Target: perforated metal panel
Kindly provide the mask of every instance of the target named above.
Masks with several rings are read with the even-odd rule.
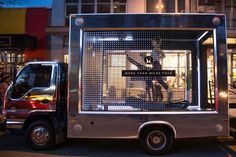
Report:
[[[191,52],[193,42],[204,32],[200,31],[88,31],[83,34],[82,76],[82,110],[87,111],[101,110],[116,111],[159,111],[184,110],[193,103],[192,99],[193,93],[197,92],[197,86],[193,90],[191,86],[192,78],[191,76],[190,78],[192,65],[191,58],[192,55],[196,55],[195,52]],[[162,39],[161,40],[160,48],[167,56],[159,61],[160,65],[159,69],[154,69],[154,63],[150,64],[145,63],[145,56],[152,56],[153,48],[152,41],[158,38]],[[158,70],[170,70],[175,72],[175,76],[123,76],[122,72],[130,70],[133,71],[145,70],[143,71]],[[198,81],[196,77],[194,81]]]

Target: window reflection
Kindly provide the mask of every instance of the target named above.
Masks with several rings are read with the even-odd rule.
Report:
[[[152,13],[174,13],[175,11],[175,0],[147,0],[147,3],[146,8],[147,12]],[[168,5],[168,4],[172,4],[173,5]]]
[[[42,87],[50,87],[51,80],[51,76],[52,68],[51,66],[26,66],[21,72],[16,80],[14,88],[13,98],[19,98],[26,94],[27,92],[33,88],[37,87],[41,88]]]
[[[68,26],[69,24],[69,18],[70,14],[87,13],[124,13],[126,12],[126,8],[127,0],[96,0],[98,1],[92,0],[66,0],[65,6],[65,10],[66,14],[65,15],[65,25]]]

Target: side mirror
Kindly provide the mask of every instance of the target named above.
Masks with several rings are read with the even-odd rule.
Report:
[[[24,79],[19,79],[19,82],[17,82],[21,84],[25,83],[25,80]]]

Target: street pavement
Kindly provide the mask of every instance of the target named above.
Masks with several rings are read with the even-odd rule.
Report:
[[[60,145],[56,147],[51,150],[43,151],[37,151],[30,149],[24,140],[24,136],[20,135],[13,134],[9,132],[0,136],[0,157],[74,157],[72,156],[81,157],[145,157],[150,155],[146,154],[140,146],[138,140],[118,140],[86,139],[70,139]],[[231,139],[221,138],[203,138],[199,139],[183,139],[175,141],[174,146],[171,152],[164,156],[171,157],[232,157],[236,157],[236,141]]]

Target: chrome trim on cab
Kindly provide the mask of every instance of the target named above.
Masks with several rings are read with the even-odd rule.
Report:
[[[23,127],[24,121],[20,121],[19,119],[19,121],[15,121],[7,120],[6,123],[6,128],[9,129],[22,129]]]

